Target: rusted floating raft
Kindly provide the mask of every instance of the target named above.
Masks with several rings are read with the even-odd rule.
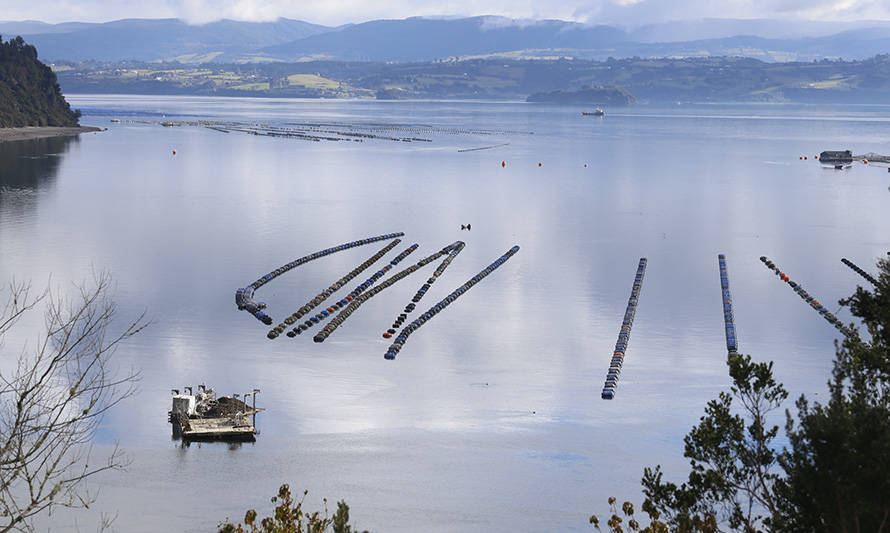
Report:
[[[602,399],[609,400],[614,399],[615,391],[625,355],[643,281],[647,264],[647,258],[640,258],[632,289],[619,335],[615,347],[601,395]]]
[[[193,393],[193,387],[185,387],[181,393],[179,389],[173,389],[172,409],[168,413],[168,420],[172,425],[173,437],[185,440],[219,440],[223,441],[246,440],[254,440],[257,433],[255,425],[255,415],[264,409],[256,407],[256,394],[261,391],[256,388],[242,396],[245,401],[239,400],[239,394],[217,398],[215,391],[199,384],[197,393]],[[247,404],[248,397],[252,397],[252,405]]]

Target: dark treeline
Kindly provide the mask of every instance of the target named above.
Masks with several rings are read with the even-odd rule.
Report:
[[[26,44],[20,36],[5,42],[0,38],[0,127],[47,126],[78,126],[79,112],[72,111],[62,95],[56,76],[50,68],[38,60],[37,50],[34,46]]]

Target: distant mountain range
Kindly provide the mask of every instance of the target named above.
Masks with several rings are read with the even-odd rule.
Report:
[[[828,58],[861,59],[890,52],[890,21],[870,21],[847,23],[731,20],[727,19],[671,22],[630,29],[553,20],[528,21],[489,16],[464,18],[412,18],[397,20],[379,20],[330,28],[288,18],[262,24],[227,20],[195,26],[176,19],[128,19],[105,23],[77,23],[48,24],[37,21],[0,22],[0,35],[8,37],[20,35],[36,46],[42,59],[49,61],[179,61],[183,63],[226,63],[289,62],[324,59],[346,61],[410,62],[460,58],[552,58],[605,59],[609,57],[689,57],[744,56],[769,61],[808,61]]]

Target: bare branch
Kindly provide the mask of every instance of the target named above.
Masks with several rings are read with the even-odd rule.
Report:
[[[77,286],[77,295],[71,299],[48,289],[36,297],[30,297],[30,284],[10,282],[8,302],[0,311],[0,349],[5,336],[23,316],[43,305],[46,331],[33,351],[23,351],[9,374],[0,374],[0,533],[8,531],[29,531],[32,518],[57,506],[76,508],[88,507],[94,500],[83,483],[102,471],[123,469],[129,463],[117,446],[104,461],[91,462],[91,443],[105,413],[133,393],[140,374],[135,371],[121,372],[112,364],[114,353],[123,342],[142,331],[148,324],[144,313],[118,330],[113,329],[116,309],[111,296],[111,280],[107,273],[98,273],[91,282]]]

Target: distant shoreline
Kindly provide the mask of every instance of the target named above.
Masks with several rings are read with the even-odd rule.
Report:
[[[30,127],[4,128],[0,128],[0,143],[4,142],[13,141],[29,140],[54,137],[74,136],[83,133],[103,131],[101,128],[89,126],[69,127],[38,127],[32,126]]]

